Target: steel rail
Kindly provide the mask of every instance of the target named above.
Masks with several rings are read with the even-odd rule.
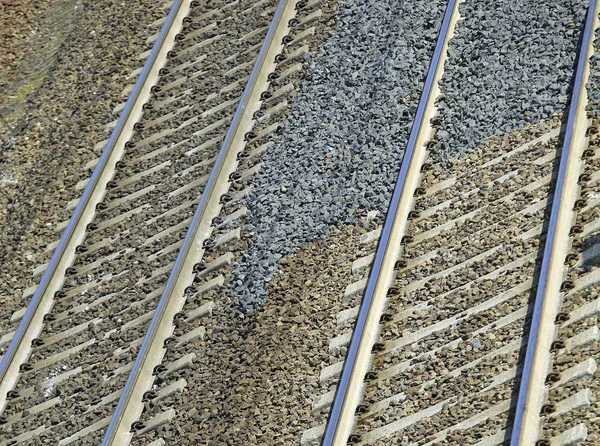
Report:
[[[87,225],[93,221],[97,204],[102,201],[106,192],[105,184],[114,176],[116,162],[122,158],[126,142],[132,137],[134,124],[140,120],[143,114],[143,104],[149,100],[151,93],[151,88],[159,78],[159,70],[164,66],[168,52],[173,45],[176,35],[181,28],[183,18],[187,15],[191,0],[176,0],[169,14],[116,124],[98,162],[51,259],[48,266],[0,363],[0,414],[5,409],[7,401],[7,392],[14,388],[18,379],[20,365],[30,356],[32,340],[39,336],[43,327],[43,318],[53,307],[55,294],[63,286],[66,269],[73,263],[75,256],[75,248],[85,240]]]
[[[253,113],[260,109],[261,101],[260,96],[268,87],[268,76],[276,67],[275,58],[283,46],[282,39],[288,33],[289,20],[294,17],[297,0],[280,0],[260,51],[212,170],[200,200],[145,336],[103,440],[102,446],[116,445],[120,446],[129,444],[132,437],[132,425],[139,417],[143,409],[142,400],[143,393],[148,390],[154,380],[152,373],[155,366],[160,364],[165,353],[164,340],[172,334],[174,315],[182,309],[185,302],[184,290],[194,280],[193,266],[200,261],[204,253],[203,245],[212,232],[212,221],[219,213],[221,208],[220,199],[227,192],[230,182],[229,178],[238,166],[237,156],[245,146],[244,136],[253,128]]]
[[[511,446],[533,445],[538,439],[540,427],[540,410],[546,397],[545,380],[550,367],[551,356],[550,347],[556,331],[555,318],[560,309],[561,297],[561,283],[566,273],[564,260],[569,251],[570,243],[569,230],[575,218],[574,204],[578,196],[578,177],[583,165],[581,157],[586,141],[585,133],[588,122],[585,107],[588,101],[587,97],[586,84],[589,74],[589,60],[593,52],[594,31],[598,25],[598,0],[590,0],[578,60],[557,179],[553,195],[557,199],[553,200],[540,272],[538,280],[534,307],[525,357],[511,436]]]
[[[453,34],[455,25],[459,17],[458,6],[462,0],[449,0],[447,6],[416,114],[379,241],[350,343],[339,383],[322,440],[322,446],[345,446],[355,424],[355,411],[362,397],[364,388],[364,377],[370,366],[372,348],[379,335],[380,327],[380,318],[386,303],[386,294],[393,280],[394,265],[400,254],[402,237],[406,232],[408,225],[408,214],[414,203],[414,192],[420,181],[420,171],[426,156],[426,142],[431,136],[430,120],[435,114],[435,98],[439,93],[438,82],[443,72],[444,64],[447,57],[447,45]]]

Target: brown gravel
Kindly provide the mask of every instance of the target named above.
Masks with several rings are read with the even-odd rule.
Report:
[[[96,220],[100,225],[140,205],[146,206],[146,211],[130,217],[124,224],[113,223],[88,233],[86,241],[90,249],[76,257],[74,267],[81,270],[66,279],[63,289],[70,291],[82,284],[88,284],[84,289],[56,300],[53,310],[55,314],[68,313],[70,317],[46,324],[42,335],[46,340],[59,333],[59,342],[48,341],[31,355],[29,362],[41,366],[22,375],[17,387],[25,395],[21,400],[14,399],[5,413],[14,420],[7,428],[16,434],[41,425],[53,426],[38,437],[40,441],[54,441],[71,435],[110,414],[116,401],[111,401],[85,413],[96,400],[123,388],[127,374],[114,372],[122,365],[121,361],[132,361],[135,357],[135,347],[127,348],[129,344],[142,337],[167,278],[169,264],[175,260],[177,243],[183,239],[187,225],[144,246],[143,242],[163,229],[171,228],[193,214],[192,206],[180,208],[169,217],[158,217],[182,202],[196,202],[201,193],[202,185],[190,183],[190,178],[207,176],[211,167],[205,161],[215,158],[219,145],[213,144],[201,149],[205,140],[226,133],[226,122],[214,127],[223,117],[214,112],[195,124],[190,124],[172,136],[179,144],[168,153],[157,154],[155,150],[169,145],[166,137],[155,144],[139,144],[127,151],[114,181],[126,181],[109,190],[104,198],[108,208],[97,213]],[[220,91],[229,81],[222,73],[255,57],[264,33],[240,40],[247,33],[267,26],[271,18],[258,7],[245,13],[231,14],[233,10],[219,10],[221,15],[232,15],[234,22],[223,30],[218,46],[185,55],[185,48],[192,48],[205,36],[191,37],[174,48],[181,56],[168,62],[170,67],[204,56],[203,61],[212,71],[204,78],[193,77],[198,71],[197,66],[176,73],[186,84],[161,91],[150,103],[164,99],[161,94],[181,95],[183,90],[192,92],[185,98],[205,106],[206,94]],[[83,370],[74,378],[55,385],[53,390],[61,394],[61,403],[50,410],[37,411],[30,409],[47,401],[49,395],[42,391],[27,395],[27,390],[66,370],[73,370],[84,364]],[[134,139],[140,141],[170,127],[179,128],[185,118],[181,113],[167,121],[145,126]],[[87,347],[76,355],[63,358],[57,364],[51,361],[57,352],[80,346]],[[155,108],[143,118],[146,124],[169,113],[174,102],[165,109]],[[138,170],[150,169],[153,162],[160,166],[162,161],[168,161],[170,169],[159,169],[135,180]],[[97,428],[81,440],[82,444],[97,444],[104,433]],[[238,69],[236,73],[243,87],[252,66]],[[130,195],[151,184],[154,192],[135,197]],[[202,18],[205,12],[200,7],[194,9],[192,18]],[[158,85],[162,87],[177,79],[163,76]],[[219,113],[232,116],[236,103]],[[71,336],[68,331],[75,327],[89,328]],[[93,280],[111,276],[98,285],[90,285]],[[227,62],[227,56],[235,55],[240,50],[243,55]],[[91,246],[108,241],[108,245],[96,250]],[[195,149],[194,155],[182,156],[186,149]],[[239,97],[242,90],[238,88],[230,93]],[[274,6],[276,0],[270,0],[264,7]],[[199,28],[208,25],[200,20],[196,23]],[[160,292],[146,299],[151,290]],[[157,272],[161,266],[167,268],[162,274]],[[81,387],[86,389],[85,395],[79,395]],[[146,222],[152,218],[157,218],[152,224]],[[97,302],[108,295],[107,301]],[[191,135],[197,132],[197,137],[192,140]],[[206,132],[211,127],[214,134]]]
[[[442,439],[448,444],[473,444],[483,437],[506,426],[507,411],[502,409],[492,424],[484,424],[485,418],[469,427],[468,435],[451,432],[464,420],[511,398],[515,383],[511,379],[485,389],[500,372],[510,370],[520,359],[518,348],[501,353],[496,350],[523,336],[525,318],[517,312],[527,308],[528,292],[516,292],[487,308],[483,305],[475,310],[476,306],[511,289],[533,274],[539,235],[521,236],[542,223],[548,183],[528,192],[518,190],[553,171],[551,161],[538,166],[533,161],[555,151],[557,139],[531,147],[519,154],[513,154],[501,162],[482,169],[483,164],[544,134],[557,125],[557,119],[526,127],[501,138],[492,138],[463,158],[446,164],[435,164],[422,185],[431,192],[416,201],[424,216],[413,220],[409,232],[416,240],[406,246],[403,257],[414,264],[398,272],[395,283],[397,289],[390,291],[389,312],[395,315],[393,320],[384,324],[380,341],[385,344],[384,351],[375,357],[373,370],[380,376],[368,384],[365,399],[369,404],[382,403],[360,419],[356,432],[363,437],[361,444],[419,444]],[[401,420],[408,424],[390,436],[373,435],[374,430]],[[486,276],[509,262],[530,255],[533,259],[512,267],[492,280]],[[466,214],[466,219],[436,234],[426,232]],[[434,192],[434,184],[457,177],[456,183]],[[463,263],[479,254],[483,255],[496,245],[500,248],[478,261]],[[437,404],[444,404],[432,416],[426,417],[422,411]],[[523,212],[537,202],[542,204],[542,210]],[[426,210],[445,202],[447,204],[428,215]],[[430,260],[420,257],[431,252],[437,253]],[[407,338],[412,333],[421,333],[414,341]],[[506,322],[498,323],[501,317],[510,314]],[[440,325],[428,334],[426,327]],[[466,366],[466,373],[453,373]],[[336,360],[343,361],[343,354],[338,354]],[[444,429],[451,430],[444,440]],[[418,418],[409,423],[411,414]]]
[[[0,26],[2,30],[0,34],[0,44],[4,50],[0,55],[0,75],[5,76],[7,72],[11,69],[11,64],[16,60],[22,58],[30,33],[37,30],[39,21],[39,16],[42,15],[51,4],[50,0],[35,2],[21,2],[13,0],[0,0]]]
[[[193,208],[189,207],[146,226],[142,224],[150,217],[157,217],[180,200],[195,202],[199,194],[198,189],[191,189],[165,200],[169,191],[184,184],[192,171],[195,175],[209,166],[194,163],[214,158],[214,153],[208,151],[219,148],[216,143],[199,150],[203,146],[201,138],[209,138],[226,129],[223,124],[193,141],[182,140],[174,150],[185,151],[185,144],[195,144],[194,154],[186,157],[168,153],[145,158],[161,145],[177,141],[167,137],[155,144],[140,144],[128,151],[124,166],[119,169],[116,180],[125,179],[142,169],[149,169],[163,155],[172,168],[138,179],[135,183],[111,189],[105,200],[109,209],[98,212],[97,221],[103,221],[145,202],[151,203],[150,209],[130,219],[121,226],[116,224],[103,230],[92,231],[85,242],[91,246],[100,241],[113,240],[110,245],[79,255],[74,267],[90,268],[68,278],[65,285],[65,290],[112,273],[120,273],[132,264],[139,265],[127,274],[116,274],[106,282],[80,292],[57,300],[53,312],[70,316],[45,326],[46,338],[75,326],[83,326],[95,320],[90,330],[62,339],[58,342],[49,342],[35,351],[31,358],[32,363],[41,364],[56,352],[95,340],[101,340],[78,355],[74,355],[54,366],[44,367],[23,375],[18,387],[25,397],[11,401],[9,415],[16,421],[10,425],[14,432],[19,432],[25,428],[51,423],[53,427],[38,438],[43,442],[61,438],[109,414],[117,401],[101,404],[95,401],[123,386],[127,373],[115,373],[120,364],[135,359],[136,349],[134,342],[143,336],[147,319],[117,333],[112,333],[106,340],[102,333],[107,334],[114,327],[120,327],[152,312],[159,294],[145,300],[146,293],[158,290],[166,273],[147,281],[157,266],[167,266],[178,252],[174,249],[161,254],[163,248],[174,247],[184,236],[186,227],[154,241],[151,245],[135,252],[129,248],[140,248],[141,243],[156,232],[180,223]],[[239,46],[244,45],[258,52],[258,44],[263,37],[259,34],[240,42],[239,37],[256,26],[264,30],[270,17],[257,7],[253,14],[230,14],[238,20],[223,33],[237,42],[233,45],[226,39],[221,39],[202,62],[211,67],[210,76],[188,83],[180,88],[197,87],[187,98],[205,106],[206,95],[225,87],[218,82],[229,82],[218,70],[230,65],[252,61],[252,53],[243,52],[234,60],[225,57],[225,53],[244,49]],[[27,392],[49,376],[84,364],[84,370],[74,379],[56,386],[54,391],[61,393],[60,407],[33,414],[30,408],[45,401],[49,395],[44,392],[37,392],[30,396]],[[232,111],[223,110],[219,113],[210,114],[198,124],[199,129],[189,125],[172,138],[181,138],[209,125]],[[160,122],[140,131],[139,140],[165,128],[189,117],[182,112],[167,122]],[[111,206],[141,187],[149,184],[156,185],[158,191]],[[81,440],[95,444],[103,433],[97,430]],[[160,118],[166,111],[156,108],[144,118],[149,120]],[[94,305],[97,297],[110,296],[113,291],[119,297]],[[87,308],[71,313],[71,309],[84,302]],[[62,423],[59,415],[66,412],[72,415]],[[260,2],[265,10],[275,5],[271,2]],[[166,76],[160,83],[168,83],[177,79]],[[81,413],[93,406],[93,416]],[[71,397],[85,387],[87,394]],[[188,172],[187,176],[174,174],[183,169]],[[240,85],[244,84],[243,72],[239,72]],[[143,284],[135,285],[144,275]],[[156,99],[164,99],[159,92]],[[112,377],[107,381],[99,377]],[[190,40],[181,45],[191,45]],[[232,94],[241,94],[237,89]],[[189,170],[191,164],[197,166]],[[174,93],[173,88],[167,94]]]
[[[341,229],[332,228],[333,236],[316,243],[312,243],[296,254],[282,259],[279,264],[280,271],[271,282],[267,301],[258,313],[246,315],[243,319],[226,304],[227,296],[223,294],[215,300],[216,306],[204,341],[186,346],[186,352],[194,351],[198,357],[194,367],[181,375],[189,384],[184,392],[162,401],[156,411],[169,407],[176,407],[178,414],[171,424],[140,438],[136,444],[144,444],[155,435],[161,436],[170,444],[176,440],[180,444],[239,445],[243,444],[284,445],[298,444],[302,433],[312,418],[311,410],[312,398],[317,394],[320,369],[329,364],[328,342],[338,331],[335,322],[337,312],[341,309],[343,292],[346,285],[352,281],[351,264],[358,252],[359,238],[365,228],[348,227]]]
[[[54,0],[23,1],[11,0],[0,0],[0,109],[11,101],[9,97],[14,96],[15,91],[9,91],[8,86],[24,77],[23,69],[31,65],[32,55],[38,51],[41,43],[47,32],[48,20],[53,8],[59,3],[65,3]],[[75,0],[71,0],[66,3],[74,3]]]
[[[39,31],[39,24],[48,9],[54,3],[50,0],[44,0],[29,2],[25,2],[13,0],[0,0],[0,45],[3,50],[0,54],[0,76],[3,77],[7,76],[9,72],[13,71],[14,63],[25,58],[30,48],[31,35]]]
[[[7,323],[6,300],[25,306],[28,300],[22,300],[22,290],[34,284],[31,272],[36,262],[34,256],[47,244],[57,240],[52,227],[69,216],[69,212],[65,211],[66,203],[80,195],[74,184],[90,175],[82,167],[86,161],[98,155],[93,149],[95,144],[107,138],[108,134],[104,124],[117,119],[112,113],[113,107],[121,101],[120,92],[135,80],[126,77],[144,62],[136,57],[148,48],[144,40],[157,30],[147,26],[167,13],[163,0],[144,0],[132,3],[118,0],[83,1],[75,17],[74,25],[65,45],[58,50],[55,66],[36,93],[27,100],[24,112],[24,127],[13,143],[0,154],[0,259],[5,266],[0,273],[0,304],[4,307],[0,317],[3,330]]]
[[[395,321],[384,324],[380,341],[386,344],[385,352],[375,356],[375,371],[382,375],[397,364],[410,364],[407,369],[369,387],[364,398],[368,401],[381,402],[393,395],[404,395],[401,404],[378,410],[362,420],[357,429],[368,444],[389,444],[407,437],[413,442],[424,443],[443,436],[444,429],[455,430],[462,422],[487,410],[494,411],[498,403],[510,400],[515,384],[514,379],[494,384],[497,374],[515,367],[520,360],[518,349],[510,350],[510,354],[500,354],[499,349],[520,340],[527,327],[525,316],[531,296],[528,291],[511,293],[512,289],[534,274],[534,260],[539,252],[539,233],[544,217],[549,184],[540,185],[527,192],[521,188],[551,174],[554,165],[551,161],[536,165],[536,159],[555,153],[557,140],[535,145],[521,155],[512,156],[495,166],[480,167],[487,160],[519,147],[547,129],[545,122],[512,133],[512,144],[470,154],[470,158],[457,160],[451,170],[435,165],[431,174],[441,180],[454,177],[455,172],[466,172],[458,166],[473,165],[466,178],[459,178],[454,186],[417,201],[423,209],[430,209],[434,195],[454,197],[451,205],[412,225],[408,233],[416,237],[431,229],[465,215],[470,217],[407,247],[404,256],[416,262],[422,254],[436,252],[435,257],[398,272],[395,284],[402,292],[390,291],[389,311],[398,312]],[[484,436],[494,434],[507,426],[498,418],[498,424],[476,434],[446,439],[449,444],[475,444]],[[367,436],[378,428],[414,415],[416,420],[393,434],[374,440]],[[493,279],[486,275],[529,256],[533,259],[511,267]],[[423,410],[444,403],[431,417],[422,417]],[[466,183],[466,190],[478,190],[468,196],[458,197]],[[541,203],[539,211],[525,211],[535,203]],[[401,316],[410,309],[414,312],[411,316]],[[455,373],[461,366],[466,368],[462,373]],[[535,232],[528,237],[524,236],[530,229]],[[502,181],[503,175],[516,173]],[[475,261],[477,255],[486,256]]]

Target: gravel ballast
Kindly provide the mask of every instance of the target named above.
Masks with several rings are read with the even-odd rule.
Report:
[[[253,244],[233,273],[232,290],[243,310],[248,311],[265,300],[267,282],[275,270],[275,261],[306,243],[326,235],[328,226],[356,222],[359,213],[370,210],[385,211],[399,166],[437,34],[445,3],[417,3],[398,5],[387,3],[342,2],[337,18],[337,32],[323,48],[322,57],[308,71],[309,80],[282,132],[268,153],[248,201],[250,213],[246,226],[253,235]],[[586,7],[580,0],[558,5],[542,5],[540,1],[530,0],[520,3],[481,1],[463,3],[460,10],[465,19],[458,24],[441,86],[445,97],[440,103],[441,114],[445,120],[439,132],[434,157],[444,159],[458,157],[490,136],[502,134],[561,111],[567,103],[578,41]]]
[[[312,400],[319,386],[319,371],[328,364],[328,342],[338,331],[335,315],[341,310],[344,286],[353,280],[350,263],[360,254],[359,238],[366,230],[359,225],[333,229],[329,237],[306,246],[278,263],[278,271],[269,285],[269,303],[257,311],[244,316],[226,304],[226,294],[214,296],[215,308],[206,325],[206,337],[183,348],[179,355],[195,352],[196,356],[193,367],[181,371],[172,381],[183,378],[187,381],[187,389],[158,402],[156,407],[147,407],[147,418],[172,407],[178,412],[173,422],[134,440],[133,446],[145,445],[161,437],[167,444],[223,446],[228,445],[265,445],[269,446],[298,445],[301,434],[308,427],[314,415],[311,410]],[[178,357],[175,349],[166,353],[170,361]]]
[[[450,158],[460,156],[490,136],[503,134],[548,117],[564,109],[569,98],[580,34],[583,28],[587,2],[580,0],[548,3],[541,0],[507,1],[479,0],[464,2],[460,8],[462,21],[458,23],[449,51],[449,58],[440,85],[445,98],[439,102],[440,113],[445,119],[443,128],[438,132],[437,158]]]
[[[38,0],[34,1],[0,0],[0,144],[5,145],[17,133],[24,110],[24,105],[28,95],[32,94],[42,83],[50,67],[56,62],[56,53],[72,30],[74,19],[82,12],[81,0]]]
[[[55,64],[42,84],[27,101],[24,111],[23,126],[13,143],[0,154],[0,258],[5,266],[0,273],[0,328],[6,329],[13,311],[27,305],[29,299],[22,299],[22,291],[38,282],[31,275],[44,246],[56,241],[60,236],[53,231],[56,225],[70,216],[66,206],[69,201],[79,197],[82,191],[75,188],[77,182],[88,177],[89,173],[84,167],[87,161],[100,155],[94,149],[95,145],[108,137],[110,130],[104,125],[119,117],[112,113],[113,107],[127,98],[121,94],[125,87],[135,82],[135,77],[128,77],[133,70],[143,65],[144,60],[137,57],[150,47],[145,40],[159,29],[148,26],[168,13],[162,0],[146,0],[132,4],[114,0],[83,2],[75,15],[73,27],[66,44],[57,51]]]
[[[349,267],[360,251],[359,236],[366,231],[366,213],[376,209],[380,223],[392,191],[446,2],[400,4],[390,1],[343,0],[336,18],[336,30],[313,63],[291,115],[263,159],[263,166],[245,203],[249,211],[242,234],[243,256],[233,268],[229,291],[214,291],[215,310],[206,321],[192,321],[207,329],[194,343],[167,351],[167,360],[195,352],[194,366],[176,373],[188,382],[184,390],[145,406],[144,419],[173,407],[178,412],[172,423],[136,437],[135,446],[161,438],[169,444],[297,444],[301,433],[315,421],[311,406],[319,387],[319,372],[332,362],[327,343],[340,330],[335,325],[345,287],[355,280]],[[463,17],[443,84],[442,123],[434,176],[441,183],[447,175],[464,176],[448,194],[476,185],[480,191],[413,225],[414,236],[490,203],[551,172],[551,164],[529,165],[518,155],[499,168],[479,169],[483,162],[555,127],[567,102],[575,52],[584,10],[580,1],[554,7],[531,1],[517,4],[482,1],[462,7]],[[141,63],[133,57],[144,49],[148,30],[127,48],[129,19],[138,29],[169,12],[154,1],[145,12],[122,4],[89,5],[78,23],[104,17],[98,29],[118,22],[123,53],[105,65],[96,61],[115,52],[112,40],[101,41],[101,50],[86,48],[71,61],[82,66],[56,69],[50,84],[33,99],[28,131],[6,157],[6,177],[0,169],[0,229],[4,234],[0,255],[9,267],[0,276],[0,299],[3,330],[12,312],[27,303],[18,301],[42,245],[57,239],[51,228],[66,216],[65,203],[79,194],[73,185],[87,176],[82,164],[94,156],[93,145],[107,136],[104,124],[116,118],[109,113],[125,83],[127,73]],[[464,317],[459,324],[423,337],[422,343],[392,352],[386,366],[422,355],[407,376],[398,376],[392,388],[410,394],[405,405],[387,409],[383,418],[371,421],[364,431],[439,403],[447,391],[460,400],[461,406],[446,405],[433,423],[427,416],[415,430],[407,429],[411,441],[424,441],[469,415],[474,400],[482,408],[509,399],[516,385],[508,381],[478,400],[472,397],[469,380],[441,374],[473,360],[522,334],[525,316],[507,326],[486,328],[478,338],[469,335],[506,312],[526,307],[528,295],[518,295],[503,308],[466,316],[460,313],[532,275],[534,261],[497,282],[480,280],[473,292],[456,293],[455,307],[440,302],[409,320],[390,324],[382,339],[392,345],[405,331],[416,332],[441,317]],[[401,287],[466,261],[503,242],[494,261],[486,258],[433,285],[423,284],[412,296],[396,295],[391,302],[400,310],[427,298],[436,301],[439,296],[491,271],[498,259],[506,262],[537,251],[538,235],[524,243],[517,236],[533,229],[543,220],[543,212],[511,217],[547,194],[537,188],[534,194],[522,194],[509,203],[491,205],[477,216],[406,251],[412,260],[438,249],[440,255],[399,278]],[[121,374],[109,385],[101,371],[115,371],[133,360],[146,329],[145,322],[121,335],[107,338],[92,351],[59,364],[91,366],[84,376],[55,388],[62,401],[57,410],[49,408],[34,420],[54,425],[66,413],[70,420],[39,441],[49,441],[110,414],[116,399],[87,417],[84,411],[121,386],[128,374]],[[102,321],[64,345],[71,345],[109,332],[116,314],[120,325],[152,313],[156,300],[145,300],[145,293],[165,285],[161,278],[142,289],[136,281],[173,261],[185,229],[144,253],[140,219],[128,222],[134,237],[114,243],[113,251],[134,247],[136,252],[97,268],[98,275],[137,265],[131,276],[115,279],[118,302],[101,310]],[[473,367],[479,384],[518,364],[518,354],[513,353]],[[506,425],[506,412],[470,433],[454,432],[448,443],[472,443]],[[12,412],[23,415],[22,427],[32,425],[28,407],[17,402]],[[441,347],[449,362],[425,357],[432,345]],[[487,233],[474,249],[462,242],[480,231]],[[95,36],[86,28],[73,33],[90,46]],[[429,377],[436,382],[425,396],[416,393]],[[25,375],[32,389],[46,370]],[[368,397],[388,397],[384,388],[372,386]],[[460,349],[446,349],[444,336],[454,337]],[[83,444],[97,444],[101,432],[85,437]],[[128,15],[123,24],[102,9]],[[519,178],[493,181],[518,169]],[[498,55],[493,49],[514,44],[514,49]],[[130,229],[123,226],[114,230],[115,240]],[[68,313],[72,304],[66,301],[55,308]],[[97,233],[87,241],[100,243],[105,233]],[[76,396],[80,385],[92,391],[82,397]],[[147,264],[148,258],[164,251],[158,262]],[[178,322],[175,336],[182,337],[184,322]],[[119,191],[113,191],[107,201],[117,202]],[[552,122],[536,122],[547,115],[555,117]],[[70,281],[84,283],[85,273]],[[56,333],[73,324],[70,318]],[[528,21],[546,20],[538,27]],[[59,349],[50,345],[44,355]],[[144,179],[152,186],[157,177]],[[409,437],[396,437],[403,445]],[[443,199],[442,191],[431,199]],[[50,96],[57,102],[43,103]]]
[[[45,0],[30,2],[24,2],[16,0],[0,0],[0,47],[2,51],[0,55],[0,91],[3,91],[13,78],[11,74],[15,73],[17,64],[25,58],[32,49],[31,38],[40,32],[39,26],[46,12],[52,5],[52,0]],[[0,104],[6,98],[0,97]]]
[[[231,285],[241,308],[246,311],[261,303],[267,294],[266,287],[275,270],[277,261],[306,243],[327,236],[329,225],[358,222],[361,215],[372,209],[384,209],[387,205],[418,101],[418,97],[431,58],[445,3],[441,1],[401,3],[389,1],[345,1],[340,3],[336,19],[336,31],[322,49],[320,56],[308,71],[305,86],[298,98],[291,115],[283,125],[281,137],[276,140],[264,159],[264,166],[255,179],[253,192],[248,199],[247,205],[251,213],[246,227],[253,235],[253,244],[233,273]]]
[[[135,359],[139,340],[144,336],[188,225],[197,201],[220,146],[214,139],[222,140],[256,56],[271,18],[268,12],[251,4],[213,4],[196,7],[189,16],[199,30],[224,18],[231,17],[228,26],[220,26],[215,33],[217,38],[190,30],[186,39],[179,40],[167,65],[173,70],[161,77],[158,84],[160,89],[151,100],[152,107],[143,117],[144,126],[134,135],[135,147],[129,147],[114,177],[115,183],[105,195],[103,208],[98,210],[95,217],[96,228],[88,231],[86,242],[88,249],[78,253],[63,287],[64,295],[56,299],[53,308],[54,320],[45,324],[42,335],[46,341],[28,358],[33,368],[22,374],[16,388],[24,398],[12,400],[6,412],[11,421],[5,430],[15,436],[34,428],[46,426],[38,435],[41,442],[78,438],[81,444],[98,444],[104,433],[100,421],[114,410],[117,401],[110,396],[121,390],[129,373],[120,366]],[[53,384],[53,391],[62,397],[48,404],[49,392],[40,391],[39,384],[53,378],[70,370],[74,376]],[[228,96],[218,94],[231,84],[231,78],[225,74],[233,70],[240,85],[228,91]],[[193,110],[180,104],[191,101],[203,105]],[[261,3],[264,10],[273,10],[275,0]],[[210,72],[201,71],[198,61],[212,67]],[[176,98],[163,107],[157,105],[172,98]],[[215,43],[211,46],[204,44],[210,39]],[[42,410],[30,409],[41,405]]]
[[[362,436],[361,445],[420,444],[444,440],[444,444],[460,445],[473,444],[510,426],[511,396],[518,383],[514,376],[506,377],[521,361],[519,346],[528,327],[527,319],[532,297],[530,280],[538,264],[542,226],[547,211],[553,160],[559,141],[557,128],[560,122],[556,119],[523,128],[502,138],[489,138],[481,151],[451,162],[435,164],[422,186],[430,192],[416,200],[423,216],[412,220],[408,234],[415,239],[405,245],[402,257],[407,263],[398,267],[386,310],[391,316],[391,322],[383,324],[379,341],[384,347],[373,359],[374,378],[368,380],[364,399],[370,406],[366,414],[360,418],[355,433]],[[456,436],[454,431],[468,425],[468,432]],[[489,157],[502,157],[494,163]]]
[[[596,33],[593,45],[594,49],[594,53],[590,59],[590,73],[587,85],[586,86],[591,110],[597,114],[600,112],[600,35]]]

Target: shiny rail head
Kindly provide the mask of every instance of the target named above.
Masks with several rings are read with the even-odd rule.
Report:
[[[392,232],[398,218],[406,222],[413,201],[412,191],[405,192],[409,187],[405,183],[418,181],[425,155],[415,155],[418,139],[423,137],[423,129],[431,125],[426,114],[435,108],[432,96],[437,93],[437,83],[443,69],[448,41],[451,37],[458,17],[458,5],[463,0],[448,0],[442,23],[409,138],[388,210],[371,269],[361,305],[329,416],[321,442],[322,446],[338,446],[345,445],[354,425],[355,408],[346,407],[352,392],[358,390],[351,387],[351,382],[362,381],[362,377],[358,376],[356,371],[359,356],[370,357],[371,346],[363,347],[363,332],[373,332],[375,328],[367,329],[367,322],[370,317],[376,289],[387,288],[387,284],[381,284],[384,269],[393,268],[397,258],[390,262],[386,262]],[[406,210],[405,217],[399,217],[398,213],[401,208]],[[401,206],[401,200],[407,192],[409,196]],[[379,317],[376,317],[373,323],[379,323]],[[360,352],[366,348],[369,355]]]
[[[128,126],[133,126],[132,118],[141,113],[142,105],[139,100],[142,93],[149,89],[148,79],[159,71],[158,62],[163,61],[162,50],[167,42],[170,30],[183,5],[187,4],[190,0],[175,0],[170,12],[157,38],[128,99],[97,164],[66,228],[25,313],[0,363],[0,413],[4,410],[6,403],[5,393],[17,384],[18,376],[17,363],[27,358],[31,350],[30,342],[40,334],[43,317],[53,308],[54,288],[60,289],[68,266],[64,266],[66,256],[74,256],[76,246],[71,247],[75,238],[84,238],[89,225],[86,221],[93,219],[94,210],[90,211],[90,204],[95,210],[95,203],[91,200],[100,200],[105,189],[101,182],[101,178],[107,175],[110,162]]]
[[[199,229],[205,224],[212,225],[213,219],[218,216],[209,214],[215,210],[214,201],[220,201],[219,185],[229,182],[231,173],[225,172],[225,166],[233,152],[232,148],[236,141],[245,141],[246,130],[244,128],[256,110],[251,110],[251,100],[262,100],[255,90],[258,82],[270,82],[264,69],[275,65],[275,55],[270,52],[279,45],[283,45],[282,38],[286,33],[289,23],[289,15],[293,16],[297,0],[280,0],[278,4],[264,41],[237,108],[193,217],[152,319],[122,393],[102,443],[103,446],[128,444],[130,437],[130,419],[135,411],[130,402],[137,400],[141,402],[139,382],[144,381],[141,377],[148,369],[146,361],[150,357],[155,358],[154,349],[157,344],[162,349],[164,345],[163,341],[156,343],[157,333],[166,327],[170,330],[173,320],[165,316],[183,282],[181,278],[193,273],[193,267],[200,259],[193,259],[188,271],[183,271],[190,262],[190,252],[204,249],[198,247],[198,234],[204,232]],[[237,154],[234,153],[233,162],[237,164]]]
[[[558,198],[553,201],[537,288],[527,347],[511,435],[511,446],[533,445],[539,436],[541,404],[545,382],[537,377],[546,376],[550,350],[540,346],[540,343],[548,344],[547,333],[552,333],[560,301],[560,288],[556,290],[548,286],[549,282],[561,278],[566,270],[563,261],[557,262],[555,258],[565,259],[565,255],[555,254],[557,242],[568,245],[569,236],[567,228],[567,233],[558,233],[557,229],[559,225],[565,226],[562,222],[573,216],[573,204],[563,202],[565,190],[578,187],[576,176],[573,184],[566,184],[566,178],[572,163],[580,162],[578,154],[573,154],[574,136],[587,118],[582,102],[587,101],[585,85],[589,74],[589,61],[588,56],[593,50],[593,42],[598,13],[598,0],[590,0],[586,16],[581,46],[578,56],[573,89],[557,178],[553,196]]]

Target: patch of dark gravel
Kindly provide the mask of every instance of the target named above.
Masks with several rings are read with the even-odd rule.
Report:
[[[490,136],[503,134],[548,117],[564,109],[569,99],[579,41],[588,1],[576,0],[549,3],[542,0],[504,1],[481,0],[464,2],[459,9],[464,20],[458,23],[449,51],[449,57],[441,84],[441,89],[445,97],[438,105],[445,122],[438,134],[439,141],[436,157],[444,159],[458,157]]]
[[[408,2],[351,0],[340,2],[336,20],[336,30],[320,52],[320,56],[308,70],[305,83],[280,136],[266,154],[262,170],[255,178],[255,185],[246,203],[251,212],[245,229],[253,234],[253,245],[243,256],[232,277],[231,285],[235,300],[245,312],[264,302],[268,283],[276,269],[276,261],[310,241],[320,239],[328,234],[330,225],[358,223],[365,211],[385,208],[389,199],[416,109],[420,92],[432,54],[446,2]]]
[[[600,35],[596,34],[594,44],[594,53],[590,59],[590,75],[587,86],[587,90],[590,102],[591,110],[597,114],[600,112]]]
[[[339,330],[335,322],[342,305],[341,297],[346,284],[352,281],[351,264],[361,248],[358,240],[366,230],[358,225],[332,229],[330,236],[321,241],[309,244],[279,262],[279,270],[269,285],[269,304],[243,317],[226,303],[226,296],[214,296],[215,307],[211,319],[206,321],[206,337],[182,347],[180,355],[192,351],[196,353],[194,367],[182,370],[176,379],[185,378],[188,387],[181,393],[175,393],[148,410],[148,417],[174,407],[178,413],[173,422],[134,440],[134,446],[147,444],[158,438],[163,438],[167,444],[224,446],[229,445],[298,445],[303,431],[309,427],[314,417],[311,407],[312,401],[319,388],[319,372],[329,364],[328,342]]]

